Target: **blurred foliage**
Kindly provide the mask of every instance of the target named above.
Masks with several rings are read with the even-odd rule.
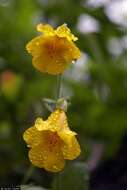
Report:
[[[17,168],[30,166],[27,156],[27,150],[22,138],[23,131],[32,125],[37,116],[47,117],[49,113],[43,104],[42,97],[54,98],[56,91],[56,77],[42,74],[35,70],[31,63],[31,56],[26,53],[25,46],[27,42],[37,35],[36,30],[36,24],[42,22],[47,22],[55,26],[66,23],[79,38],[78,45],[82,52],[84,52],[88,60],[84,60],[83,69],[84,72],[81,80],[75,80],[76,76],[81,74],[78,71],[71,79],[65,75],[63,82],[63,93],[70,98],[71,104],[68,109],[68,115],[70,126],[79,133],[79,138],[83,151],[80,160],[88,159],[90,154],[90,148],[89,141],[99,141],[105,145],[105,150],[104,157],[111,156],[116,152],[122,137],[126,134],[127,126],[126,114],[127,112],[127,66],[126,62],[127,56],[125,49],[120,55],[112,55],[107,46],[109,40],[113,37],[119,38],[126,35],[126,29],[121,28],[110,21],[106,16],[103,8],[91,9],[82,5],[82,1],[70,0],[17,0],[0,0],[0,16],[1,20],[0,29],[0,95],[1,102],[0,111],[0,169],[0,177],[0,183],[2,183],[3,177],[6,182],[6,176]],[[99,32],[82,34],[77,29],[77,25],[78,19],[81,14],[87,14],[92,16],[97,19],[101,27]],[[74,64],[69,70],[69,76],[75,68]],[[21,180],[24,174],[18,178]],[[50,182],[47,187],[50,187]]]
[[[21,190],[46,190],[46,189],[41,187],[29,185],[22,185],[21,188]]]
[[[58,178],[60,178],[60,182],[61,182],[60,186],[61,190],[70,190],[72,188],[74,190],[88,190],[88,186],[89,174],[88,169],[85,164],[80,162],[81,163],[76,162],[78,163],[72,163],[74,164],[67,165],[63,172],[59,173],[61,174],[56,174],[61,176],[57,176],[53,182],[53,190],[57,190],[58,188]],[[73,179],[72,181],[72,177],[73,175]]]

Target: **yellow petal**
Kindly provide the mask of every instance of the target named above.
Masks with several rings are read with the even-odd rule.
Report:
[[[63,73],[66,68],[67,68],[68,64],[62,57],[60,58],[61,57],[57,58],[56,56],[56,59],[52,59],[44,55],[45,56],[41,55],[43,56],[34,57],[32,61],[33,64],[35,68],[41,72],[50,74],[55,75],[62,73]]]
[[[70,30],[67,26],[68,25],[64,24],[60,26],[55,30],[57,31],[55,31],[57,36],[59,37],[63,37],[68,39],[70,41],[74,40],[72,41],[75,41],[79,39],[73,35]]]
[[[64,111],[59,109],[57,109],[53,112],[52,113],[48,118],[48,122],[51,127],[52,128],[53,128],[57,131],[63,130],[64,129],[68,129],[68,126],[67,117]]]
[[[43,168],[44,166],[44,157],[43,153],[42,148],[40,150],[40,146],[35,146],[37,147],[32,147],[29,152],[29,158],[33,165],[38,167]]]
[[[37,37],[31,40],[26,46],[27,51],[33,55],[33,56],[37,56],[37,55],[41,54],[42,50],[41,45],[43,42],[44,38],[42,36],[38,36],[40,37]]]
[[[53,36],[56,35],[61,38],[67,38],[67,40],[71,41],[75,41],[79,39],[71,33],[71,31],[67,26],[67,24],[64,24],[58,27],[57,28],[56,30],[54,29],[53,28],[51,25],[47,24],[40,24],[38,25],[37,26],[37,31],[41,32],[45,35],[49,36]]]
[[[33,58],[32,62],[35,68],[42,72],[45,72],[51,74],[58,74],[63,72],[71,61],[66,59],[65,50],[68,54],[67,50],[68,48],[64,42],[63,39],[61,40],[55,37],[43,37],[41,36],[34,39],[30,42],[27,44],[26,48],[28,52],[32,54]]]
[[[58,133],[58,134],[63,141],[63,145],[62,143],[61,148],[63,153],[64,159],[67,159],[72,160],[79,156],[81,151],[80,148],[79,144],[75,136],[76,134],[77,133],[67,130],[66,131],[62,131]]]
[[[35,122],[35,126],[38,131],[48,130],[47,122],[45,121],[41,118],[37,118]]]
[[[55,172],[57,172],[63,169],[65,163],[64,160],[62,152],[60,148],[61,144],[61,141],[58,140],[58,143],[56,140],[55,144],[51,144],[49,137],[51,136],[48,136],[54,134],[49,131],[43,131],[43,141],[36,147],[32,147],[32,148],[29,152],[29,158],[33,165],[37,166],[38,167],[43,168],[48,171]]]
[[[25,141],[29,146],[34,146],[32,145],[36,146],[40,143],[41,139],[41,133],[35,128],[37,127],[32,127],[28,129],[24,132],[23,137],[23,138]]]
[[[43,34],[38,37],[35,38],[29,42],[26,46],[27,51],[33,56],[32,62],[35,68],[41,72],[42,72],[54,75],[60,74],[64,72],[64,71],[72,62],[80,57],[80,51],[77,47],[72,41],[76,41],[78,38],[73,35],[70,30],[67,26],[68,25],[64,24],[60,26],[55,30],[51,25],[47,24],[40,24],[38,25],[37,26],[37,30],[43,33]]]
[[[55,35],[54,29],[53,29],[51,25],[47,24],[38,24],[37,27],[37,31],[41,32],[45,35],[46,35],[50,36]]]
[[[42,118],[37,118],[35,122],[35,126],[38,131],[45,131],[45,130],[47,131],[48,130],[52,132],[56,132],[64,129],[69,129],[68,126],[67,117],[64,111],[59,109],[58,109],[53,112],[51,114],[45,122]]]
[[[43,168],[48,171],[57,172],[63,169],[65,163],[64,159],[74,160],[80,153],[81,152],[80,147],[77,140],[75,136],[77,134],[76,133],[70,130],[68,126],[67,117],[64,111],[59,109],[57,109],[50,115],[46,121],[45,121],[41,118],[36,119],[34,127],[27,129],[24,133],[23,137],[26,142],[30,147],[31,149],[29,152],[29,157],[33,165]]]
[[[76,59],[80,58],[81,54],[79,49],[73,42],[70,42],[66,43],[67,48],[65,49],[68,50],[64,52],[64,57],[66,61],[66,62],[71,63],[72,63],[73,60],[78,60]]]
[[[57,172],[61,171],[64,167],[65,163],[63,155],[61,150],[57,149],[59,150],[54,150],[53,152],[49,151],[46,152],[45,150],[45,155],[47,158],[46,162],[45,160],[44,166],[45,170],[53,172]]]
[[[57,74],[63,73],[67,66],[72,63],[72,61],[79,58],[80,56],[80,51],[72,41],[69,41],[65,38],[59,38],[56,36],[41,36],[43,35],[40,36],[35,38],[28,43],[26,47],[27,51],[33,56],[32,62],[35,68],[40,71],[43,72],[56,75]]]

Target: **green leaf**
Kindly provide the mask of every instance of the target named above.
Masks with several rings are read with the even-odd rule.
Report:
[[[71,189],[76,190],[88,190],[89,188],[88,182],[89,178],[89,173],[87,167],[84,163],[80,162],[78,162],[71,164],[67,165],[67,166],[63,172],[58,174],[59,176],[60,174],[60,184],[61,182],[60,186],[61,190],[66,190],[64,189],[69,190]],[[58,184],[57,185],[58,181],[58,176],[56,176],[53,182],[53,188],[51,189],[55,190],[59,189],[57,188]]]
[[[44,188],[43,187],[37,186],[26,185],[22,185],[21,188],[21,190],[48,190]]]

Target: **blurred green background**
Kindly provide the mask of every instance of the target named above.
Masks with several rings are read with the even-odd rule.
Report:
[[[68,117],[70,127],[78,133],[78,138],[82,148],[82,153],[78,161],[79,165],[84,164],[81,168],[86,171],[85,166],[90,171],[97,167],[97,164],[103,160],[112,159],[116,154],[121,144],[122,139],[126,136],[127,132],[127,38],[127,0],[46,0],[0,0],[0,185],[11,184],[20,184],[30,165],[27,154],[28,150],[23,140],[22,135],[25,130],[33,124],[36,117],[39,116],[46,118],[50,113],[46,108],[42,100],[44,98],[49,98],[54,99],[56,91],[56,77],[40,73],[34,69],[31,63],[31,57],[26,51],[25,46],[33,37],[37,36],[36,25],[41,22],[50,24],[55,27],[66,22],[72,31],[78,37],[77,46],[82,50],[82,57],[66,71],[63,77],[62,88],[62,93],[64,97],[68,98],[71,103],[68,108]],[[50,188],[55,175],[48,173],[41,169],[36,168],[33,173],[28,182],[37,185]]]

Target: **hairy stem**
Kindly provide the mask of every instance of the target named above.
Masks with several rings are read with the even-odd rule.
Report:
[[[56,100],[60,98],[61,96],[61,89],[62,79],[62,75],[58,75],[57,78],[57,83],[56,96]]]
[[[57,78],[57,85],[56,98],[56,102],[57,100],[58,99],[61,97],[61,91],[62,79],[62,75],[58,75]],[[57,190],[61,190],[61,174],[60,171],[57,175]]]

